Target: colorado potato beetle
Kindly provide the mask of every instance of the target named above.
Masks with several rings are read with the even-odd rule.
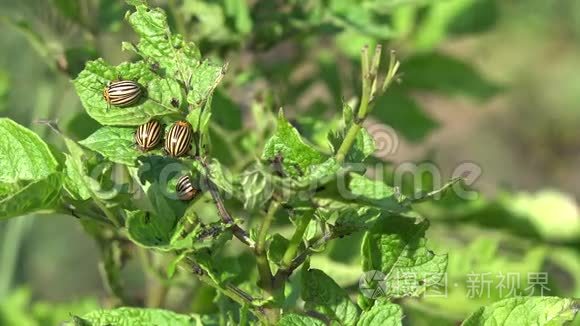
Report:
[[[182,156],[188,153],[191,149],[191,144],[193,136],[193,132],[191,126],[188,122],[184,121],[178,121],[171,126],[165,138],[165,150],[168,155],[176,157]]]
[[[183,201],[188,201],[194,199],[200,193],[199,189],[195,188],[192,184],[191,179],[188,175],[182,175],[178,180],[176,186],[176,193],[178,198]]]
[[[137,103],[140,99],[143,91],[140,85],[136,82],[128,80],[122,80],[120,81],[115,81],[108,83],[105,87],[103,91],[103,96],[106,102],[111,105],[118,107],[125,107],[133,105]]]
[[[146,152],[150,150],[156,146],[160,142],[161,138],[162,131],[162,127],[160,122],[156,120],[150,120],[150,121],[138,127],[134,135],[134,139],[137,146],[141,151]]]

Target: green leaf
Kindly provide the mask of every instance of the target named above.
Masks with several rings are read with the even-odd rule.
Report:
[[[379,271],[385,275],[385,295],[389,297],[416,296],[424,292],[427,288],[439,284],[443,277],[447,266],[447,255],[436,255],[426,247],[425,232],[429,225],[428,221],[409,218],[396,215],[388,215],[384,214],[365,235],[362,245],[362,265],[364,271]]]
[[[129,238],[134,242],[146,248],[156,248],[162,250],[182,249],[179,247],[193,247],[193,242],[189,235],[185,241],[179,241],[180,246],[174,245],[174,241],[183,240],[175,237],[180,236],[178,226],[179,219],[172,215],[162,215],[149,212],[135,211],[131,212],[127,212],[127,230],[129,234]],[[172,209],[166,206],[165,210],[169,211]],[[159,203],[156,205],[160,206],[163,205]]]
[[[361,316],[356,325],[359,326],[389,325],[395,326],[396,325],[402,325],[402,321],[403,317],[401,306],[385,301],[376,300],[373,306],[370,310],[364,312]]]
[[[324,271],[330,277],[340,286],[344,288],[350,287],[358,283],[361,276],[360,266],[351,262],[343,262],[335,260],[326,255],[319,254],[321,255],[314,255],[310,257],[310,266]],[[336,247],[332,247],[333,250],[336,250]]]
[[[79,142],[79,143],[87,148],[99,153],[109,160],[113,162],[119,163],[131,166],[135,166],[138,157],[144,155],[135,146],[134,138],[135,128],[109,127],[108,126],[99,129],[87,138]]]
[[[311,269],[303,272],[302,277],[302,298],[305,302],[305,309],[315,310],[345,325],[351,325],[355,323],[359,315],[359,311],[357,307],[349,298],[348,294],[329,277],[323,271],[316,269]]]
[[[275,263],[279,263],[282,259],[289,245],[290,241],[281,235],[277,233],[273,235],[269,245],[267,254],[269,260]]]
[[[461,325],[468,326],[515,325],[562,325],[569,321],[573,320],[577,312],[580,308],[580,302],[570,299],[554,297],[516,297],[514,298],[504,299],[489,306],[480,308],[464,321]]]
[[[464,95],[472,97],[479,100],[485,100],[497,94],[501,88],[495,84],[485,79],[470,65],[455,58],[438,53],[425,54],[417,55],[407,60],[404,64],[405,80],[402,86],[408,89],[415,89],[429,91],[440,92],[449,95]]]
[[[191,110],[186,117],[186,120],[191,124],[193,132],[201,135],[207,137],[208,133],[210,119],[212,115],[211,109],[212,97],[210,96],[202,107]],[[207,139],[200,139],[197,145],[198,148],[203,148],[209,143]]]
[[[262,207],[271,197],[274,189],[272,185],[272,178],[264,166],[263,167],[259,161],[254,166],[242,172],[239,183],[240,183],[241,192],[240,196],[244,204],[244,209],[253,210]]]
[[[329,184],[345,171],[349,167],[344,167],[338,164],[335,158],[331,157],[322,163],[309,166],[306,170],[300,171],[305,174],[292,180],[285,178],[280,179],[275,176],[273,180],[278,182],[274,185],[284,188],[279,190],[286,194],[288,189],[297,192],[293,194],[294,198],[300,201],[310,197],[325,185]],[[275,192],[279,189],[271,189]]]
[[[396,190],[379,180],[372,180],[359,174],[351,173],[350,175],[349,189],[352,194],[357,197],[354,199],[359,202],[363,202],[376,207],[388,210],[399,211],[404,208],[400,202],[400,196]]]
[[[6,155],[0,161],[0,219],[23,215],[33,212],[54,208],[59,200],[63,181],[58,162],[47,145],[35,134],[31,131],[6,118],[1,118],[0,123],[0,151]]]
[[[232,238],[231,232],[224,232],[221,241],[222,243],[217,244],[213,250],[199,250],[194,253],[195,261],[208,275],[216,284],[223,284],[240,275],[241,268],[236,258],[225,258],[219,255],[219,253],[223,254],[223,252],[216,253],[216,250],[220,250],[223,242],[228,241]]]
[[[293,313],[288,313],[283,316],[279,321],[277,325],[280,326],[322,326],[327,325],[320,320],[314,318],[309,316],[300,315]]]
[[[293,176],[298,176],[303,174],[310,165],[322,163],[325,158],[311,146],[305,143],[296,129],[286,120],[282,111],[279,112],[278,121],[276,132],[266,143],[262,156],[262,160],[274,160],[281,156],[284,173],[288,173]]]
[[[169,28],[165,12],[159,8],[151,9],[144,5],[136,5],[136,12],[129,15],[127,19],[135,31],[141,38],[135,50],[148,61],[156,62],[165,72],[165,76],[180,80],[187,88],[189,93],[187,97],[188,102],[198,109],[208,99],[223,77],[225,70],[223,66],[206,61],[201,61],[201,56],[197,47],[194,43],[184,41],[182,36],[178,34],[172,34]]]
[[[85,181],[86,171],[85,167],[79,156],[76,158],[73,156],[65,154],[66,158],[65,165],[65,172],[64,187],[71,197],[76,200],[86,200],[90,198],[91,194],[90,190]]]
[[[357,209],[350,207],[338,213],[339,215],[334,225],[333,232],[338,236],[343,236],[351,234],[358,231],[365,230],[371,227],[380,215],[380,211],[369,207],[361,207]]]
[[[92,326],[103,326],[110,325],[121,326],[144,325],[169,326],[187,326],[200,325],[201,321],[200,317],[196,315],[190,315],[178,314],[167,310],[148,308],[141,308],[124,307],[120,308],[107,310],[100,310],[94,311],[82,316],[82,320]]]
[[[135,202],[127,200],[135,195],[130,190],[129,183],[122,183],[120,179],[113,176],[114,168],[114,163],[106,160],[96,153],[88,150],[84,150],[80,145],[70,139],[65,137],[64,139],[70,155],[66,154],[64,187],[73,200],[85,200],[92,197],[101,201],[107,204],[116,205],[120,204],[127,209]]]
[[[146,5],[135,3],[136,11],[125,17],[131,26],[140,37],[140,40],[137,46],[138,52],[146,59],[158,63],[160,67],[166,70],[166,75],[173,78],[177,78],[185,82],[193,75],[193,71],[199,64],[201,56],[196,45],[191,42],[184,42],[182,35],[173,35],[170,30],[165,12],[159,8],[150,9]]]
[[[450,23],[448,30],[451,34],[458,35],[473,33],[479,33],[487,31],[495,25],[499,17],[499,4],[493,0],[474,0],[468,7],[463,9]]]
[[[43,210],[47,210],[56,207],[60,198],[63,180],[61,173],[54,173],[43,179],[32,181],[22,181],[16,184],[4,184],[0,183],[0,220],[12,217],[19,216]]]
[[[374,108],[370,114],[384,125],[376,125],[369,128],[369,132],[374,138],[376,143],[378,156],[395,155],[400,142],[397,131],[406,139],[413,142],[418,142],[422,140],[426,137],[440,125],[424,112],[424,111],[414,99],[395,86],[389,89],[385,95],[378,97]],[[407,73],[405,69],[405,85],[407,85]],[[415,77],[423,79],[423,75]]]
[[[9,119],[5,118],[0,118],[0,153],[4,154],[0,162],[0,183],[14,183],[20,180],[40,180],[46,178],[58,170],[58,163],[47,144],[42,141],[39,136],[24,127]]]
[[[183,164],[174,158],[155,156],[143,157],[139,169],[131,168],[132,174],[137,177],[146,195],[140,204],[140,211],[127,212],[127,228],[131,239],[138,244],[145,247],[157,248],[162,250],[179,249],[192,246],[191,238],[196,235],[189,230],[185,240],[181,236],[185,223],[197,223],[197,218],[186,209],[188,204],[178,200],[175,191],[175,181],[189,169]]]
[[[179,113],[179,110],[170,105],[173,99],[177,99],[181,104],[183,101],[180,87],[178,82],[172,79],[164,79],[152,72],[149,66],[145,62],[123,63],[115,67],[107,65],[101,58],[96,60],[87,62],[85,68],[73,82],[82,104],[92,118],[104,125],[139,125],[147,122],[152,118],[165,115]],[[144,90],[141,100],[135,106],[119,108],[108,104],[103,96],[103,91],[108,82],[119,79],[135,81],[139,83]]]
[[[541,237],[553,241],[573,241],[580,238],[580,214],[574,196],[552,190],[543,190],[533,194],[524,192],[513,194],[505,194],[500,197],[500,201],[505,207],[510,214],[508,218],[520,221],[529,222]],[[549,220],[545,216],[553,216]]]
[[[209,99],[215,89],[218,85],[225,74],[225,68],[209,61],[203,61],[195,70],[191,76],[190,91],[187,97],[187,101],[194,106],[194,109],[202,107],[205,102]]]
[[[170,216],[161,216],[148,212],[135,211],[131,212],[126,212],[127,217],[126,224],[129,236],[131,240],[140,245],[147,248],[165,248],[169,249],[170,240],[176,225],[176,220]]]
[[[333,23],[347,30],[353,30],[364,35],[370,36],[375,39],[385,39],[393,36],[393,31],[389,24],[385,24],[385,20],[380,19],[375,16],[373,12],[360,5],[353,5],[353,3],[349,1],[330,1],[331,5],[330,8],[332,13]]]

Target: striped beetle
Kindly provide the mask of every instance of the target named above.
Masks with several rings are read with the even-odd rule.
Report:
[[[182,175],[178,180],[176,186],[176,190],[177,196],[180,200],[184,201],[188,201],[193,199],[199,195],[200,190],[196,188],[192,185],[191,179],[189,175]]]
[[[171,126],[165,138],[165,150],[168,155],[176,157],[183,156],[189,152],[192,148],[191,144],[193,136],[193,132],[191,126],[188,122],[184,121],[178,121]]]
[[[162,127],[159,121],[155,120],[151,120],[146,123],[138,127],[134,135],[135,143],[140,151],[145,152],[150,150],[156,146],[160,142],[161,138],[162,131]]]
[[[133,105],[137,103],[140,99],[143,92],[141,86],[136,82],[128,80],[111,81],[106,85],[103,91],[103,96],[106,102],[110,105],[118,107],[125,107]]]

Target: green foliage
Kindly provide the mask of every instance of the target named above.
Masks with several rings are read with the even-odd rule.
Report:
[[[307,316],[303,316],[291,313],[288,313],[290,314],[286,314],[279,322],[278,325],[283,326],[301,326],[305,325],[312,326],[319,326],[326,325],[321,321],[312,317]]]
[[[346,156],[346,162],[362,162],[375,151],[375,142],[372,136],[364,128],[357,136],[354,144]],[[351,107],[347,103],[343,103],[343,117],[344,125],[342,129],[346,131],[353,125],[353,117],[354,113]],[[332,134],[329,138],[332,148],[337,150],[344,140],[345,134],[343,133],[336,134]]]
[[[170,104],[174,98],[183,103],[180,87],[177,81],[160,77],[153,72],[148,64],[144,62],[128,63],[123,63],[116,67],[107,65],[101,58],[87,63],[85,68],[73,82],[83,105],[91,117],[100,123],[106,125],[140,125],[156,117],[169,114],[175,114],[180,111]],[[139,105],[125,108],[116,108],[107,103],[103,96],[103,91],[107,84],[115,80],[131,80],[139,83],[144,89],[146,95],[140,100]]]
[[[328,318],[336,321],[342,324],[354,324],[359,315],[359,310],[355,304],[349,300],[348,294],[329,277],[323,271],[315,269],[310,269],[302,273],[302,298],[305,302],[306,308],[314,310],[324,314]]]
[[[131,128],[109,127],[103,127],[85,139],[78,143],[91,150],[99,153],[113,162],[124,164],[132,166],[136,164],[137,157],[141,156],[134,143],[134,136],[135,130]]]
[[[93,326],[112,325],[164,325],[175,325],[179,326],[186,325],[203,325],[201,318],[199,316],[178,314],[170,311],[159,309],[153,309],[131,308],[128,307],[124,308],[119,308],[112,310],[100,310],[94,311],[75,319],[70,325],[89,325]]]
[[[385,276],[385,282],[388,286],[385,291],[387,296],[416,296],[423,292],[429,287],[437,285],[443,278],[447,265],[447,255],[436,255],[430,250],[426,248],[425,232],[428,227],[428,222],[395,215],[384,215],[366,234],[361,247],[363,271],[380,270]]]
[[[529,325],[537,324],[540,325],[560,325],[573,319],[578,309],[578,303],[573,300],[554,297],[536,297],[528,298],[523,297],[501,300],[487,307],[483,307],[474,313],[464,321],[462,325],[492,325],[503,324],[508,325],[512,324]]]
[[[27,129],[4,117],[0,122],[0,151],[6,153],[0,164],[0,219],[29,214],[36,211],[47,210],[54,208],[58,201],[62,184],[62,176],[59,163],[48,146],[36,135]]]
[[[73,302],[64,302],[60,303],[39,301],[33,303],[31,292],[28,288],[20,288],[15,290],[2,300],[0,304],[0,324],[5,325],[40,326],[41,325],[53,325],[58,324],[69,318],[71,314],[84,314],[98,308],[98,303],[93,298],[84,298],[76,300]]]
[[[413,89],[433,91],[449,95],[466,95],[481,100],[487,99],[494,95],[499,91],[499,87],[483,78],[469,65],[454,58],[436,53],[418,55],[408,59],[406,63],[405,80],[404,87]]]
[[[262,157],[263,160],[268,160],[272,161],[278,159],[284,170],[294,176],[300,175],[309,167],[315,164],[322,163],[324,159],[322,155],[313,148],[304,142],[296,129],[291,126],[284,116],[283,111],[280,111],[278,119],[277,128],[275,133],[268,141],[265,145]]]
[[[400,187],[370,176],[381,173],[383,158],[372,156],[381,145],[377,132],[365,126],[369,117],[396,130],[408,141],[419,143],[440,126],[414,98],[417,93],[427,92],[442,96],[464,96],[484,102],[502,89],[479,74],[469,63],[434,50],[447,36],[488,30],[496,20],[497,4],[488,0],[410,1],[289,1],[284,4],[267,0],[167,1],[167,9],[150,7],[145,0],[127,0],[131,8],[124,17],[138,37],[122,35],[118,19],[126,7],[118,3],[54,0],[54,9],[83,32],[82,44],[55,46],[33,25],[14,19],[7,20],[24,32],[47,64],[73,78],[73,86],[86,113],[75,113],[63,131],[51,123],[67,151],[62,157],[37,134],[8,119],[0,119],[0,219],[42,211],[69,213],[78,218],[86,234],[95,239],[102,257],[99,267],[107,290],[106,308],[44,305],[29,312],[27,296],[18,293],[0,306],[0,321],[22,325],[55,324],[69,318],[69,325],[229,325],[233,324],[326,325],[401,325],[409,312],[409,320],[456,322],[483,305],[465,321],[465,325],[554,323],[572,319],[578,303],[558,297],[505,298],[495,291],[488,300],[465,300],[466,288],[456,286],[445,300],[426,297],[430,290],[437,290],[446,276],[457,285],[473,268],[489,268],[523,273],[542,270],[545,260],[578,279],[577,252],[570,248],[536,246],[516,262],[504,257],[499,240],[474,236],[459,245],[436,232],[427,246],[428,218],[459,223],[475,222],[534,238],[574,244],[579,232],[576,209],[569,199],[550,192],[535,196],[509,194],[495,201],[433,201],[459,184],[459,178],[427,189],[408,189],[403,196]],[[155,118],[167,127],[179,120],[189,121],[194,132],[191,155],[170,159],[159,147],[144,154],[134,147],[135,128]],[[103,94],[109,81],[130,80],[139,83],[143,93],[137,104],[121,108],[108,104]],[[129,52],[118,65],[107,64],[100,34],[123,36],[122,49]],[[380,297],[367,297],[355,287],[365,272],[382,275]],[[176,194],[176,180],[187,173],[198,193],[194,201],[180,201]],[[138,254],[147,283],[144,292],[125,287],[133,274],[131,262]],[[385,65],[380,47],[364,48],[382,43],[401,45],[410,56],[400,64],[393,53]],[[342,80],[355,69],[362,48],[360,80]],[[0,73],[0,111],[9,84]],[[330,93],[320,99],[307,92],[316,85]],[[545,216],[558,212],[559,226],[546,222]],[[553,294],[578,297],[578,289]],[[189,301],[189,290],[200,297]],[[162,309],[169,306],[184,314]]]
[[[403,317],[401,308],[397,305],[382,301],[376,301],[373,306],[370,310],[364,312],[361,317],[357,323],[357,326],[384,325],[402,325],[402,321]]]
[[[58,170],[58,162],[47,145],[36,135],[27,129],[8,119],[4,118],[0,120],[0,127],[1,151],[7,154],[0,163],[0,181],[6,183],[14,183],[21,180],[40,180],[52,174]]]

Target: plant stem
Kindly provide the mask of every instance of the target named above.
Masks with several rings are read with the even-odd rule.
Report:
[[[335,158],[336,158],[338,164],[342,164],[355,141],[357,137],[358,133],[362,127],[358,123],[353,123],[349,129],[339,149],[336,154]]]
[[[179,264],[180,267],[196,275],[200,281],[214,288],[234,301],[243,306],[247,306],[253,314],[265,324],[267,325],[272,323],[269,319],[265,308],[254,305],[254,299],[251,295],[231,284],[222,285],[216,284],[194,260],[188,257]]]
[[[313,244],[307,248],[301,253],[292,260],[288,267],[283,268],[279,269],[274,278],[274,283],[277,287],[283,285],[286,279],[288,279],[295,269],[299,267],[306,259],[310,254],[317,250],[321,248],[329,241],[334,238],[332,233],[325,233],[322,238],[318,240]]]
[[[374,79],[371,75],[371,71],[375,65],[373,61],[373,67],[369,66],[368,48],[366,45],[363,49],[361,54],[362,58],[361,62],[362,70],[362,90],[360,104],[352,123],[335,157],[338,163],[342,164],[355,141],[362,126],[363,121],[365,120],[368,114],[371,91],[374,83]]]
[[[154,262],[156,258],[158,259],[162,259],[162,257],[151,257],[145,248],[138,248],[141,258],[141,262],[146,278],[146,293],[147,293],[145,305],[148,307],[157,308],[163,307],[169,290],[169,285],[161,281],[158,276],[156,267]]]
[[[297,222],[297,226],[295,231],[291,239],[288,247],[284,254],[281,264],[282,264],[282,268],[287,268],[291,266],[292,261],[296,255],[301,243],[302,243],[304,234],[313,216],[312,214],[308,214],[300,217]]]
[[[199,161],[202,165],[206,171],[206,175],[204,179],[206,187],[209,191],[216,205],[216,207],[221,218],[223,223],[230,227],[234,235],[243,243],[247,245],[251,248],[255,248],[255,244],[246,231],[238,225],[236,223],[227,210],[216,186],[210,178],[210,170],[207,164],[203,158],[199,159]]]
[[[91,197],[93,198],[95,203],[99,208],[107,217],[114,225],[116,228],[120,229],[123,225],[124,223],[121,218],[111,212],[96,196],[93,192],[94,191],[90,190]]]
[[[275,214],[279,207],[279,203],[274,200],[273,199],[270,203],[267,213],[260,227],[255,251],[257,258],[258,269],[260,277],[259,283],[262,288],[270,292],[272,288],[272,282],[273,278],[269,263],[266,256],[265,247],[266,240],[269,230],[274,218]]]
[[[346,134],[344,139],[335,156],[338,163],[342,164],[354,143],[359,132],[362,128],[364,122],[371,110],[377,96],[383,94],[390,85],[396,78],[397,71],[399,67],[399,63],[396,59],[394,52],[391,52],[390,60],[389,64],[382,87],[378,88],[378,69],[380,65],[380,60],[382,49],[381,45],[377,45],[374,56],[370,59],[367,46],[363,48],[361,54],[362,78],[362,85],[361,98],[358,110],[355,112],[355,116]]]
[[[0,299],[6,297],[11,286],[13,277],[17,266],[16,262],[17,262],[19,255],[19,250],[24,234],[33,221],[33,219],[26,217],[20,217],[4,222],[6,226],[4,233],[4,237],[0,255],[1,262],[0,267]]]

